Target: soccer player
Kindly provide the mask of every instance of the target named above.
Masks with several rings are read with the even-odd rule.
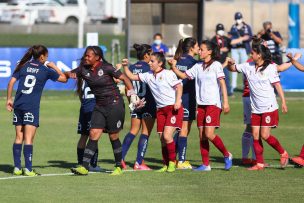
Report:
[[[80,136],[77,146],[77,155],[78,165],[82,165],[83,161],[83,157],[85,149],[85,147],[89,137],[89,133],[91,125],[91,119],[92,113],[96,103],[94,94],[92,94],[91,90],[88,86],[86,82],[83,80],[77,80],[77,93],[79,96],[81,103],[80,111],[79,115],[78,128],[77,133],[81,135]],[[89,171],[92,171],[97,172],[101,171],[100,167],[97,165],[98,159],[98,147],[97,147],[93,156],[90,162]]]
[[[121,143],[119,139],[119,131],[123,128],[125,111],[123,99],[115,82],[113,77],[122,80],[129,90],[127,93],[131,98],[131,103],[135,105],[137,104],[138,99],[131,82],[121,71],[115,68],[105,60],[101,49],[97,46],[88,46],[85,51],[84,56],[84,65],[77,68],[69,72],[65,72],[68,78],[76,78],[85,80],[95,96],[96,100],[96,104],[92,113],[90,134],[88,142],[85,149],[82,166],[70,169],[74,174],[83,175],[87,175],[91,159],[95,152],[97,147],[98,141],[103,132],[108,132],[112,146],[115,160],[115,167],[111,175],[121,175],[122,173],[121,167],[122,155],[122,150]]]
[[[181,98],[182,94],[182,82],[178,80],[175,74],[171,71],[166,69],[166,60],[164,54],[159,52],[152,53],[150,62],[149,62],[151,71],[137,74],[133,74],[128,68],[128,60],[126,59],[123,60],[124,71],[129,78],[134,81],[140,81],[147,84],[149,86],[156,103],[157,109],[157,131],[160,137],[162,147],[162,151],[164,166],[157,172],[174,172],[176,168],[175,163],[176,154],[175,153],[175,144],[173,138],[173,134],[176,130],[180,130],[182,126],[183,111]]]
[[[295,157],[294,156],[291,160],[298,165],[302,167],[304,166],[304,145],[303,145],[299,156]]]
[[[253,139],[254,137],[253,145],[256,157],[257,164],[249,168],[248,170],[263,170],[264,168],[263,148],[260,142],[260,137],[261,137],[280,154],[280,164],[283,169],[288,163],[288,154],[275,137],[270,134],[271,128],[278,126],[278,106],[274,90],[275,87],[282,101],[282,112],[287,114],[287,108],[277,69],[275,64],[272,64],[271,58],[271,54],[268,48],[260,43],[253,45],[251,55],[253,62],[236,65],[232,59],[229,59],[228,66],[229,70],[243,73],[247,78],[250,90],[250,96],[252,111],[251,120]]]
[[[122,149],[122,165],[123,169],[126,169],[125,161],[125,157],[135,137],[138,133],[141,127],[141,134],[139,138],[137,154],[136,161],[133,168],[135,170],[151,170],[143,161],[147,148],[150,135],[154,125],[156,114],[156,104],[150,89],[146,84],[140,81],[132,81],[134,87],[136,92],[140,99],[145,99],[146,103],[144,107],[140,109],[134,109],[131,113],[131,126],[130,130],[126,135],[123,142]],[[145,73],[150,71],[149,63],[151,58],[152,50],[151,46],[146,44],[138,45],[140,44],[134,44],[134,49],[136,50],[137,56],[138,61],[134,64],[129,67],[129,70],[134,74]]]
[[[8,111],[14,111],[13,118],[13,125],[15,125],[16,137],[13,146],[14,168],[13,174],[16,175],[35,176],[40,175],[32,169],[33,143],[36,131],[39,126],[39,115],[41,95],[45,84],[48,79],[61,82],[66,82],[67,78],[64,75],[53,62],[47,62],[48,56],[48,51],[46,47],[42,45],[35,45],[29,48],[18,64],[7,86],[7,96],[6,107]],[[19,81],[18,88],[16,93],[14,102],[13,103],[12,96],[13,87],[17,80]],[[21,160],[22,144],[25,163],[25,167],[22,171]]]
[[[202,158],[202,165],[195,169],[195,171],[210,171],[211,169],[209,162],[209,139],[222,153],[225,160],[225,169],[228,170],[232,167],[232,154],[227,150],[219,136],[215,134],[215,129],[220,126],[220,115],[223,108],[225,114],[229,112],[230,108],[228,102],[228,98],[223,69],[221,63],[217,61],[219,54],[219,48],[216,44],[206,40],[200,46],[199,55],[203,62],[199,62],[190,69],[185,71],[184,73],[178,70],[176,66],[176,60],[169,60],[172,70],[176,73],[179,78],[192,80],[195,79],[196,101],[198,105],[197,110],[197,125],[199,129],[200,141],[200,147]],[[220,92],[222,92],[223,98],[223,106],[221,99]]]
[[[186,161],[187,139],[188,135],[189,135],[192,123],[195,118],[196,111],[195,92],[195,81],[193,80],[183,79],[183,89],[182,102],[184,113],[183,123],[181,131],[177,131],[176,135],[174,137],[177,149],[178,155],[178,159],[177,168],[182,169],[193,169],[189,161]],[[199,48],[197,41],[194,38],[190,37],[189,38],[181,39],[179,42],[174,58],[177,62],[176,67],[182,72],[184,72],[190,68],[197,63],[197,60],[193,57],[198,54]]]

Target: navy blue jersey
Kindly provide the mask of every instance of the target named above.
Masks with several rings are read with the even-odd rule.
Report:
[[[184,72],[189,69],[198,62],[197,61],[197,60],[192,57],[192,56],[185,54],[181,56],[181,57],[177,62],[176,66],[180,71]],[[195,80],[188,80],[187,78],[183,80],[183,94],[193,92],[195,93]]]
[[[85,112],[83,113],[92,112],[96,103],[94,94],[92,93],[90,88],[84,80],[83,79],[82,92],[81,107],[81,111]]]
[[[156,105],[154,98],[147,84],[140,81],[132,81],[133,86],[135,91],[140,99],[145,98],[146,102],[146,106],[151,105]],[[134,74],[149,72],[150,70],[150,68],[149,64],[143,61],[139,61],[129,67],[129,70]]]
[[[15,98],[14,104],[14,108],[20,110],[39,109],[42,92],[46,82],[49,78],[54,81],[57,81],[60,75],[52,69],[48,68],[37,60],[32,60],[32,61],[25,63],[20,70],[11,76],[15,78],[19,81],[18,87]]]

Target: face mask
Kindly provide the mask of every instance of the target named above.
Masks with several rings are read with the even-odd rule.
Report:
[[[237,19],[236,22],[239,26],[243,21],[243,19]]]
[[[225,31],[223,30],[218,30],[217,33],[219,36],[224,36],[225,35]]]
[[[159,39],[158,40],[154,40],[154,44],[159,45],[163,42]]]

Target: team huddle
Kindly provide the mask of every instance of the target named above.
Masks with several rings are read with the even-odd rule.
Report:
[[[191,169],[195,171],[208,171],[212,169],[209,162],[209,141],[221,152],[224,158],[224,170],[230,170],[233,164],[233,156],[215,130],[220,127],[220,116],[222,111],[226,115],[230,110],[224,71],[224,67],[230,71],[242,73],[244,78],[244,92],[243,96],[244,122],[248,127],[244,133],[248,144],[243,146],[243,164],[251,165],[247,170],[263,170],[268,164],[264,162],[263,153],[263,139],[280,154],[280,164],[282,168],[287,166],[289,159],[287,151],[272,133],[270,129],[278,126],[278,112],[279,106],[276,100],[276,91],[281,100],[283,114],[288,111],[278,72],[284,71],[293,65],[303,72],[304,67],[297,61],[301,54],[287,54],[290,61],[279,65],[273,63],[269,49],[261,39],[254,39],[252,43],[251,59],[247,62],[242,64],[235,64],[233,59],[227,58],[223,65],[219,60],[220,50],[217,44],[207,40],[199,44],[195,38],[190,38],[181,39],[173,59],[167,60],[163,52],[153,52],[152,46],[145,44],[134,44],[138,61],[130,66],[127,58],[115,67],[107,62],[99,46],[88,46],[80,60],[79,66],[71,71],[62,73],[54,63],[47,61],[48,55],[47,48],[41,45],[36,45],[30,48],[19,63],[8,85],[7,96],[7,109],[13,112],[13,121],[16,131],[16,138],[13,145],[14,167],[13,175],[35,176],[39,175],[32,167],[33,142],[36,130],[39,126],[39,120],[40,100],[44,85],[49,78],[54,81],[65,82],[71,78],[77,80],[77,92],[81,101],[78,130],[81,135],[77,146],[78,166],[70,170],[76,175],[86,175],[91,171],[100,171],[97,164],[98,156],[98,141],[104,132],[109,134],[115,160],[115,166],[111,175],[120,175],[127,167],[125,163],[128,151],[135,137],[140,133],[134,170],[151,170],[144,161],[150,135],[156,120],[157,130],[161,143],[161,149],[163,165],[157,172],[173,172],[177,169]],[[187,160],[187,139],[193,120],[196,120],[199,134],[200,149],[202,161],[201,165],[195,168]],[[124,127],[125,109],[124,101],[117,86],[117,82],[124,82],[130,109],[131,122],[130,131],[125,135],[122,145],[119,138],[119,132]],[[304,166],[304,144],[300,156],[291,160],[299,165]],[[14,84],[18,79],[19,83],[14,102],[11,97]],[[25,168],[21,168],[21,159],[22,145],[24,154]],[[250,147],[252,151],[252,159],[248,159]],[[168,62],[170,69],[165,69]],[[199,54],[199,60],[194,59]]]

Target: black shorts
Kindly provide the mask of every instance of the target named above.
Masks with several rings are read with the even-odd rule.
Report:
[[[110,133],[114,133],[118,132],[123,128],[125,113],[125,108],[124,103],[122,99],[120,99],[117,103],[104,106],[100,106],[96,105],[94,108],[92,115],[91,122],[91,129],[103,129],[104,131],[105,132]]]

